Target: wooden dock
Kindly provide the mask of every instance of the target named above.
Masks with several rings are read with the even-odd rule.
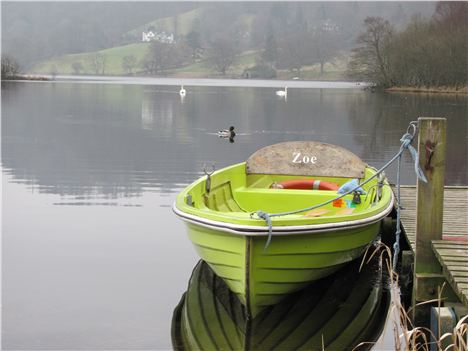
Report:
[[[432,247],[442,269],[444,277],[449,283],[461,302],[468,307],[468,186],[446,186],[444,192],[443,225],[442,240],[433,240],[431,243]],[[415,243],[416,223],[416,186],[401,186],[401,205],[403,209],[401,213],[401,224],[407,240],[414,254],[416,247]]]

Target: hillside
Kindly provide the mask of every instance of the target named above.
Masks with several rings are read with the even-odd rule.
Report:
[[[181,43],[192,32],[198,32],[202,53],[194,62],[164,72],[164,76],[193,77],[220,77],[207,56],[209,48],[213,40],[219,36],[233,39],[231,44],[239,45],[245,49],[226,73],[228,77],[242,77],[244,71],[256,65],[265,46],[265,37],[270,29],[274,31],[278,45],[283,45],[285,52],[297,49],[301,61],[300,66],[296,68],[295,57],[276,59],[277,77],[286,79],[297,77],[301,79],[343,80],[349,53],[349,38],[343,35],[332,40],[343,40],[339,43],[332,44],[335,48],[323,61],[324,72],[320,73],[320,69],[316,62],[315,54],[307,43],[295,43],[291,33],[297,33],[298,27],[293,24],[301,20],[305,29],[331,21],[315,20],[306,21],[303,16],[299,16],[299,9],[312,14],[308,4],[300,7],[281,6],[276,9],[290,13],[280,18],[289,26],[289,32],[278,27],[279,22],[272,28],[266,23],[260,8],[237,8],[233,5],[222,10],[217,6],[201,6],[147,22],[121,34],[119,41],[110,48],[76,54],[60,55],[41,61],[28,70],[28,73],[45,74],[125,75],[129,73],[121,66],[125,56],[133,55],[138,63],[133,69],[133,74],[145,75],[141,63],[148,51],[149,43],[142,43],[142,32],[152,31],[158,33],[175,34],[176,43]],[[102,69],[95,68],[98,56],[104,61]],[[343,46],[339,51],[336,45]]]
[[[368,16],[383,16],[399,29],[403,28],[414,15],[431,16],[434,10],[435,3],[427,2],[262,2],[140,2],[2,2],[2,53],[15,59],[25,71],[45,60],[61,65],[61,61],[55,59],[67,55],[97,51],[137,43],[142,39],[142,32],[152,28],[155,32],[163,31],[174,35],[176,41],[185,40],[189,34],[190,44],[208,48],[217,37],[229,38],[240,43],[243,50],[263,50],[269,37],[279,45],[283,45],[296,34],[306,35],[325,27],[337,29],[341,35],[341,42],[337,44],[340,50],[350,50],[362,28],[363,20]],[[303,66],[313,64],[310,59],[299,63]],[[274,60],[278,67],[284,67],[286,63]]]
[[[202,9],[198,8],[193,10],[179,14],[175,16],[170,17],[166,17],[149,22],[134,29],[129,31],[122,36],[125,38],[141,38],[142,32],[146,31],[152,27],[157,31],[164,31],[174,33],[178,36],[182,35],[185,36],[193,29],[194,21],[199,18],[202,12]]]
[[[73,63],[80,62],[83,67],[81,74],[95,74],[94,70],[92,67],[92,61],[96,54],[104,55],[105,59],[105,65],[104,74],[111,75],[122,75],[126,73],[122,67],[122,60],[125,56],[134,55],[139,60],[143,59],[149,45],[148,43],[135,43],[87,53],[66,55],[43,61],[31,68],[30,73],[39,74],[50,74],[54,72],[57,74],[75,74],[72,65]]]
[[[105,72],[106,75],[125,75],[126,73],[122,67],[122,58],[129,55],[133,55],[140,61],[145,55],[149,45],[148,43],[138,43],[136,44],[131,44],[94,52],[70,55],[66,55],[48,60],[40,63],[32,68],[29,73],[34,74],[51,74],[53,71],[56,74],[75,74],[72,65],[75,62],[81,62],[83,69],[81,74],[95,74],[91,63],[96,54],[106,55]],[[206,59],[168,72],[168,74],[199,76],[212,75],[215,73],[208,68],[209,64]],[[240,75],[245,69],[254,65],[258,52],[251,50],[242,53],[237,60],[231,72],[233,75]],[[142,69],[136,69],[137,74]]]
[[[98,54],[105,55],[106,59],[105,72],[106,75],[125,75],[127,74],[122,67],[122,58],[128,55],[134,55],[140,61],[145,55],[149,44],[145,43],[136,43],[94,52],[70,55],[66,55],[48,60],[42,62],[32,68],[28,73],[33,74],[48,74],[73,75],[75,73],[71,65],[75,62],[81,62],[83,66],[83,70],[79,74],[90,75],[95,74],[91,64],[93,58]],[[341,55],[331,62],[325,63],[325,72],[321,75],[319,65],[304,66],[300,74],[300,79],[319,80],[344,80],[346,67],[347,55]],[[219,73],[209,68],[210,64],[206,58],[198,62],[191,64],[166,72],[166,76],[194,78],[219,77]],[[254,50],[246,50],[238,58],[234,66],[226,73],[230,77],[240,78],[246,69],[254,66],[259,55],[259,52]],[[288,70],[278,70],[277,73],[279,79],[291,79],[297,76],[297,72],[292,72]],[[134,74],[142,75],[141,68],[137,68]]]

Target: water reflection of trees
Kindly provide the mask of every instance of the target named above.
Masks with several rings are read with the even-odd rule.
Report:
[[[386,93],[388,94],[369,94],[363,95],[349,104],[349,116],[350,122],[355,130],[366,129],[370,132],[364,143],[357,133],[355,138],[362,146],[361,158],[376,166],[380,166],[393,155],[397,152],[400,145],[399,139],[406,130],[409,122],[423,116],[447,117],[447,125],[446,184],[467,184],[468,180],[466,163],[464,160],[467,150],[466,142],[467,124],[464,118],[468,113],[468,101],[466,97],[460,96],[452,96]],[[403,160],[404,164],[403,171],[403,183],[414,183],[416,179],[414,175],[411,157],[405,153]],[[394,180],[396,173],[396,168],[388,170],[387,174]],[[417,139],[412,143],[417,148]]]
[[[276,99],[274,89],[242,88],[189,87],[186,98],[181,102],[177,87],[146,87],[125,85],[26,83],[7,83],[2,92],[2,159],[4,172],[11,174],[13,181],[24,183],[40,191],[64,195],[96,197],[100,196],[113,197],[137,195],[144,191],[171,192],[190,182],[200,174],[203,163],[215,163],[218,168],[244,160],[260,147],[287,140],[316,140],[344,146],[361,157],[371,165],[380,166],[399,149],[399,139],[410,121],[420,116],[443,116],[448,118],[447,184],[464,184],[468,182],[466,164],[462,159],[466,153],[466,145],[468,105],[467,97],[399,94],[374,94],[355,89],[292,89],[287,101]],[[234,125],[238,134],[233,145],[208,133]],[[402,182],[409,183],[415,182],[410,157],[406,155]],[[390,170],[389,175],[393,180],[395,172]]]
[[[85,195],[92,198],[102,194],[108,197],[137,195],[145,189],[155,188],[160,192],[169,192],[179,184],[187,182],[186,165],[174,162],[175,155],[184,155],[187,139],[178,131],[178,124],[183,124],[183,118],[178,120],[174,126],[172,122],[174,115],[179,115],[180,101],[177,94],[173,99],[153,94],[141,94],[141,87],[68,84],[57,86],[48,85],[40,88],[24,85],[11,94],[9,89],[5,90],[3,100],[2,156],[4,171],[12,176],[14,181],[28,184],[42,192],[54,193],[64,195]],[[172,142],[175,137],[183,142],[178,143]],[[148,119],[153,122],[148,128]]]

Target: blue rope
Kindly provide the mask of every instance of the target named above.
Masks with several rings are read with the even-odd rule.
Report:
[[[427,179],[419,165],[419,158],[417,150],[411,145],[412,140],[414,136],[408,133],[405,133],[400,140],[402,144],[400,149],[407,149],[409,150],[413,160],[414,164],[415,173],[420,180],[426,183],[427,183]],[[398,172],[400,172],[400,167],[398,167]],[[399,177],[399,174],[396,176]]]
[[[268,228],[268,236],[267,241],[264,247],[264,249],[265,251],[268,247],[271,241],[272,237],[272,224],[271,215],[270,215],[266,212],[261,211],[257,211],[256,213],[258,217],[265,220],[267,224]]]
[[[395,237],[395,241],[393,247],[394,251],[393,256],[393,270],[396,270],[396,267],[400,250],[400,246],[399,244],[401,232],[401,208],[402,210],[401,201],[400,187],[401,183],[400,181],[401,167],[401,158],[402,160],[401,153],[398,158],[397,169],[397,180],[396,184],[397,190],[397,219]],[[409,150],[413,160],[416,174],[419,179],[427,184],[427,179],[424,174],[419,165],[419,158],[418,154],[416,150],[411,144],[413,137],[410,133],[405,133],[400,140],[402,143],[401,148]]]
[[[399,253],[400,249],[399,243],[400,239],[401,229],[400,225],[401,209],[400,183],[400,178],[401,160],[401,156],[398,158],[397,179],[397,220],[395,236],[395,241],[393,247],[394,251],[393,258],[393,269],[395,272]]]
[[[265,251],[271,243],[273,231],[272,218],[294,214],[312,210],[326,205],[344,197],[368,183],[376,177],[392,164],[396,160],[398,159],[397,181],[397,220],[396,241],[394,244],[394,260],[393,264],[395,267],[396,262],[395,257],[397,257],[399,252],[399,240],[401,231],[400,226],[400,213],[401,209],[400,202],[400,180],[401,156],[405,150],[409,150],[413,160],[416,174],[420,180],[427,183],[427,180],[419,165],[419,159],[418,154],[414,147],[411,145],[416,129],[415,124],[418,122],[410,122],[410,126],[414,127],[414,135],[407,132],[400,138],[401,145],[399,150],[396,155],[385,164],[371,177],[362,183],[334,198],[317,205],[311,206],[303,209],[271,214],[260,210],[251,213],[251,219],[255,214],[260,219],[264,219],[268,227],[268,237],[264,249]]]

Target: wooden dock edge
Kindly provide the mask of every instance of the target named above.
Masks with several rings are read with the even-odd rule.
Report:
[[[434,117],[418,117],[417,143],[419,166],[427,179],[427,182],[418,178],[416,187],[406,186],[401,187],[401,218],[400,222],[404,236],[411,250],[401,254],[405,261],[401,271],[408,271],[408,267],[412,268],[413,273],[412,314],[414,326],[427,326],[430,319],[430,306],[437,306],[437,298],[443,298],[438,303],[443,305],[448,302],[461,303],[466,307],[468,306],[468,270],[465,266],[468,252],[468,223],[464,214],[468,213],[468,187],[458,186],[444,186],[445,178],[446,150],[446,119]]]
[[[456,241],[447,241],[442,240],[438,241],[432,241],[431,245],[442,269],[443,275],[460,301],[466,306],[468,306],[468,268],[467,264],[468,248],[468,242]]]

